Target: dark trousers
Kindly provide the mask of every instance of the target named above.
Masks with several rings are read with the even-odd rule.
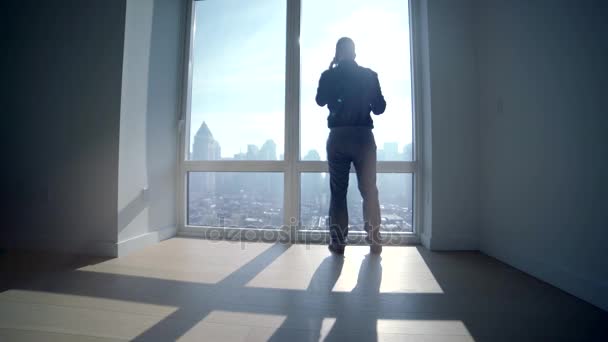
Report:
[[[347,191],[348,187],[350,166],[352,161],[356,171],[358,186],[363,202],[363,213],[366,232],[376,241],[380,227],[381,219],[378,192],[376,185],[376,146],[374,136],[370,128],[362,127],[339,127],[331,129],[327,144],[327,151],[330,179],[331,196],[329,214],[329,227],[332,243],[344,244],[348,231]]]

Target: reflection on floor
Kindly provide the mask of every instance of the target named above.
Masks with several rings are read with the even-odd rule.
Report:
[[[385,247],[382,256],[369,255],[365,246],[348,246],[344,258],[331,256],[324,246],[242,243],[175,238],[127,257],[109,260],[89,259],[72,260],[53,263],[48,255],[3,255],[1,264],[4,278],[0,295],[0,340],[63,341],[153,340],[232,341],[435,341],[608,340],[608,314],[551,286],[481,254],[468,252],[434,253],[419,247]]]

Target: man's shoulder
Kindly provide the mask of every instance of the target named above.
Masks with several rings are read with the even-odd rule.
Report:
[[[373,77],[377,77],[378,75],[375,71],[369,68],[364,67],[360,66],[359,67],[362,73],[364,73],[368,76]]]
[[[328,69],[324,71],[323,71],[321,75],[321,79],[327,79],[331,77],[335,72],[335,69]]]

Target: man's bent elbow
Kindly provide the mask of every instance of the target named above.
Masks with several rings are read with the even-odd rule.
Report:
[[[327,103],[328,102],[324,99],[318,96],[316,98],[316,103],[320,106],[322,107],[326,105]]]
[[[382,102],[372,106],[372,111],[375,115],[379,115],[384,113],[386,108],[386,102],[382,101]]]

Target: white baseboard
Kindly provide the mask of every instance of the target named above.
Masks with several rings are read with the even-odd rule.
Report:
[[[134,252],[155,244],[161,241],[168,239],[177,235],[177,231],[176,227],[168,227],[157,231],[143,234],[127,239],[120,241],[116,244],[116,256],[119,257],[125,256]]]

